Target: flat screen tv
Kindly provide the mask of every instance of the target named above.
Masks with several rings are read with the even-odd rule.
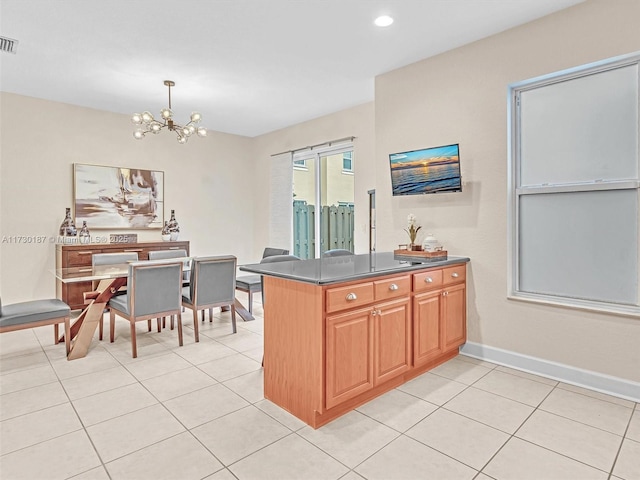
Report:
[[[462,192],[462,187],[459,157],[459,144],[448,145],[398,153],[389,154],[391,172],[392,192],[394,196],[455,192]]]

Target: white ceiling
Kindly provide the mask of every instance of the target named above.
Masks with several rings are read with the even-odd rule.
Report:
[[[208,129],[242,135],[255,136],[373,100],[375,76],[527,22],[583,1],[575,0],[109,0],[1,0],[0,5],[0,35],[18,40],[17,54],[0,53],[0,90],[9,92],[125,114],[147,110],[155,114],[169,103],[163,80],[173,79],[172,104],[176,121],[186,120],[191,110],[199,110]],[[372,20],[382,12],[395,17],[394,25],[384,28],[375,27]]]

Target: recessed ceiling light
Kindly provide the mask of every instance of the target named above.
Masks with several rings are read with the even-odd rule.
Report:
[[[387,15],[384,15],[377,17],[374,22],[376,26],[382,27],[386,27],[390,25],[394,22],[393,18]]]

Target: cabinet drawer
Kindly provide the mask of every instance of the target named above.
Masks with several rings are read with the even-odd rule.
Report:
[[[326,291],[326,311],[329,313],[347,309],[368,304],[374,302],[374,286],[372,282],[367,282],[343,287],[331,288]]]
[[[92,255],[97,253],[101,253],[102,250],[98,249],[93,249],[89,248],[86,250],[81,250],[69,252],[68,251],[67,264],[68,267],[81,266],[92,266]]]
[[[413,275],[413,288],[414,292],[419,292],[426,291],[438,288],[442,286],[443,282],[443,270],[433,270],[431,271],[425,272]]]
[[[466,277],[466,264],[463,264],[443,269],[443,284],[448,285],[465,281]]]
[[[374,282],[374,288],[375,300],[378,301],[394,298],[400,296],[405,296],[410,294],[411,290],[411,283],[410,278],[407,274],[406,276],[398,277],[377,281]]]

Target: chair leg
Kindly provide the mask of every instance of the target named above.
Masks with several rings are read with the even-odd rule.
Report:
[[[130,320],[131,339],[132,351],[132,356],[133,358],[137,358],[137,350],[136,331],[135,322]]]
[[[194,334],[195,342],[199,342],[199,328],[198,324],[197,311],[194,306],[193,312],[194,324]],[[203,311],[202,310],[204,316],[204,309]]]
[[[161,327],[161,318],[157,318],[156,320],[157,324],[157,329],[158,333],[160,333],[162,328]]]
[[[213,308],[209,308],[209,319],[210,323],[212,323],[213,315]]]
[[[231,304],[230,307],[231,311],[232,325],[233,329],[233,333],[237,333],[236,324],[236,309],[234,304]]]
[[[114,343],[115,331],[115,314],[113,310],[110,310],[110,343]]]
[[[174,315],[171,315],[170,318],[170,329],[173,330],[174,328]]]
[[[252,306],[253,298],[253,294],[250,290],[248,293],[248,309],[249,313],[252,313]]]
[[[59,327],[57,323],[53,325],[54,329],[54,343],[56,346],[59,342]]]
[[[166,328],[166,317],[162,317],[162,327],[165,328]]]
[[[152,328],[151,319],[149,319],[148,321],[147,319],[148,327],[148,331],[151,332]]]
[[[102,341],[103,339],[103,326],[104,320],[103,322],[104,311],[103,314],[100,319],[99,324],[99,340]]]
[[[70,319],[69,317],[65,317],[64,325],[65,331],[65,345],[67,356],[68,357],[70,353],[71,348],[70,335]]]
[[[205,320],[205,313],[204,309],[202,310],[201,311],[201,319],[203,323]]]
[[[178,332],[179,346],[183,346],[183,335],[182,328],[181,313],[177,313],[177,326]],[[197,320],[194,322],[197,323]]]

